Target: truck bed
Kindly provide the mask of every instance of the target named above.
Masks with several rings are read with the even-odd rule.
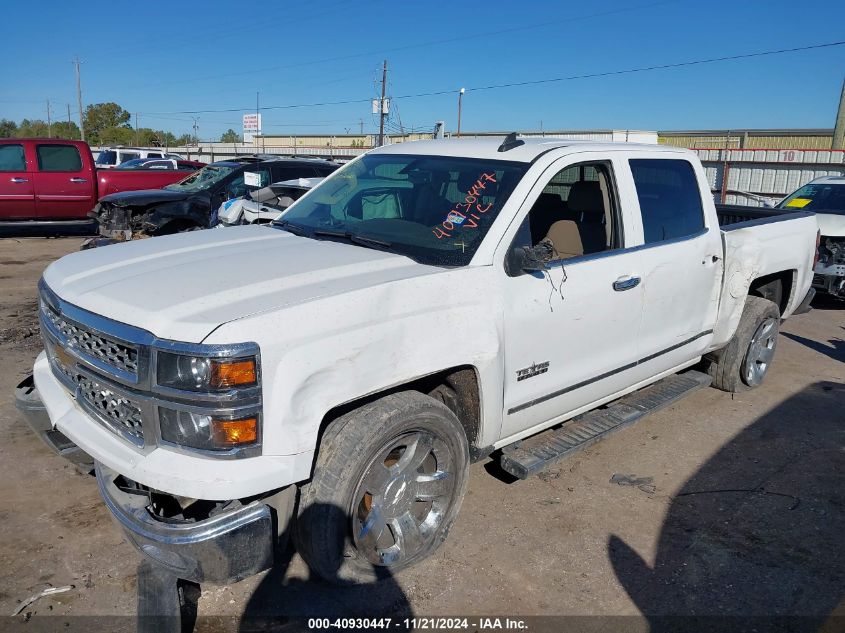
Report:
[[[790,217],[802,217],[808,212],[770,208],[753,207],[741,205],[715,203],[717,214],[720,227],[725,230],[731,230],[740,225],[747,226],[749,222],[760,223],[790,219]]]

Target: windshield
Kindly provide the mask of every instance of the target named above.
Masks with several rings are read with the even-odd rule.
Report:
[[[371,154],[351,163],[307,194],[279,218],[278,228],[288,227],[309,237],[320,239],[336,237],[382,247],[426,264],[446,266],[460,266],[468,264],[514,187],[524,174],[529,165],[522,163],[451,157]]]
[[[197,192],[208,189],[222,180],[233,171],[236,167],[224,165],[208,165],[180,181],[166,186],[165,189],[179,191]]]
[[[797,209],[822,213],[845,215],[845,180],[842,184],[826,183],[817,183],[805,185],[779,203],[778,208]]]
[[[99,153],[97,158],[95,162],[96,165],[111,165],[116,164],[117,160],[117,152],[110,150],[104,150]]]

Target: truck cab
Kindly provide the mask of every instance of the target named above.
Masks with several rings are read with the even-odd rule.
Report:
[[[87,144],[81,141],[57,139],[0,139],[0,221],[49,221],[86,220],[86,215],[97,202],[97,184],[93,158]]]

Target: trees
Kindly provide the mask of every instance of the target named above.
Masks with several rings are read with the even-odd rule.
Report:
[[[10,120],[3,118],[5,119],[0,119],[0,138],[9,138],[14,137],[18,127],[16,122]]]
[[[226,132],[223,133],[220,139],[220,142],[225,143],[238,143],[242,142],[241,136],[237,132],[230,127]]]
[[[52,124],[52,137],[57,138],[75,140],[79,140],[81,137],[79,128],[77,124],[73,122],[61,121],[57,121]]]
[[[114,102],[91,104],[86,107],[83,118],[83,125],[85,129],[87,139],[91,145],[132,142],[132,136],[128,137],[122,130],[130,130],[130,135],[134,134],[129,125],[130,113]],[[128,141],[124,140],[116,141],[112,139],[130,139]]]

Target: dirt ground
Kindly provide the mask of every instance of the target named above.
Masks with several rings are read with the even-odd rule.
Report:
[[[335,589],[312,580],[298,556],[272,571],[231,586],[205,586],[199,601],[199,616],[229,616],[229,620],[199,619],[196,630],[214,630],[243,616],[510,615],[761,615],[805,616],[811,631],[819,630],[833,613],[845,614],[845,307],[819,300],[816,310],[785,322],[774,365],[762,389],[734,396],[708,388],[604,441],[539,478],[509,484],[489,461],[473,465],[468,496],[447,542],[433,558],[374,586]],[[93,477],[82,475],[33,436],[14,410],[13,387],[27,375],[41,347],[36,322],[36,283],[50,261],[78,249],[80,239],[0,239],[0,432],[0,617],[9,616],[22,600],[49,586],[74,585],[72,590],[34,602],[15,621],[50,615],[55,623],[77,615],[133,615],[136,608],[136,556],[101,503]],[[613,474],[652,479],[635,486],[610,483]],[[131,630],[135,623],[127,617],[111,628]]]

